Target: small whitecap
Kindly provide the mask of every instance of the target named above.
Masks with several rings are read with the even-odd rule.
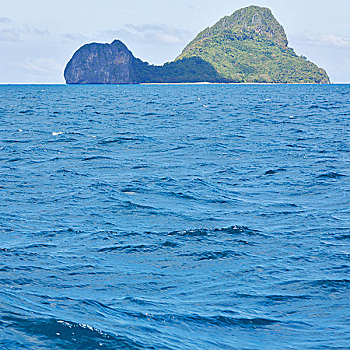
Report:
[[[63,134],[63,132],[52,132],[52,135],[55,136]]]

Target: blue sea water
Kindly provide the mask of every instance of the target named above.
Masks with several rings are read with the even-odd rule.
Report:
[[[317,86],[313,85],[188,85],[184,86],[0,86],[0,349],[350,349],[350,85]]]

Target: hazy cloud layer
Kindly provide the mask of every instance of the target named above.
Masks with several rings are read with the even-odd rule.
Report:
[[[50,74],[54,72],[61,71],[62,69],[62,65],[55,60],[56,59],[45,57],[40,57],[38,58],[29,58],[22,62],[17,62],[16,65],[17,66],[30,72],[33,72],[46,74]]]
[[[36,83],[49,83],[53,81],[58,81],[62,77],[63,71],[63,66],[57,61],[54,58],[41,56],[43,57],[30,58],[30,56],[22,61],[13,62],[12,66],[18,71],[21,72],[22,78],[24,81]]]
[[[63,34],[62,36],[63,42],[73,41],[74,42],[88,41],[88,37],[82,34],[78,33],[79,34]]]
[[[345,58],[344,61],[345,66],[349,72],[350,70],[350,58]]]
[[[1,30],[0,31],[0,40],[3,41],[9,41],[11,42],[20,41],[20,35],[18,32],[18,31],[11,29],[3,29]]]
[[[0,17],[0,24],[9,24],[13,22],[9,19],[10,18],[5,17]]]
[[[320,46],[338,48],[350,48],[350,39],[349,37],[341,36],[333,34],[318,34],[320,35],[312,34],[307,34],[305,35],[299,35],[296,37],[296,41],[299,42],[309,45],[314,46]]]
[[[15,23],[10,19],[6,17],[0,17],[0,41],[5,41],[16,42],[23,41],[27,40],[29,36],[48,36],[51,34],[47,31],[43,30],[30,26],[26,25],[19,25]]]
[[[127,24],[123,28],[115,30],[102,30],[98,32],[98,37],[106,37],[110,40],[115,39],[121,39],[126,41],[126,45],[128,40],[135,42],[147,42],[151,44],[173,45],[177,45],[182,43],[186,41],[194,35],[191,32],[163,24],[146,24],[142,25]]]

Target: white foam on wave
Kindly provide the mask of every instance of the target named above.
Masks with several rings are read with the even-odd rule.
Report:
[[[57,136],[65,133],[63,132],[52,132],[53,137],[54,136]]]

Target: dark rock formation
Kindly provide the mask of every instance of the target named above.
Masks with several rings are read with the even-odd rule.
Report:
[[[75,52],[72,58],[67,65],[65,69],[64,74],[67,84],[117,84],[121,83],[128,84],[135,83],[132,74],[132,63],[134,59],[133,55],[121,41],[116,40],[109,44],[94,43],[85,45]]]
[[[226,79],[222,78],[212,66],[211,64],[198,57],[185,58],[179,61],[167,63],[162,66],[151,65],[133,56],[133,55],[121,41],[116,40],[109,44],[104,44],[94,43],[85,45],[76,52],[68,63],[65,69],[64,74],[67,84],[126,84],[149,83],[173,83],[196,82],[226,82]]]

